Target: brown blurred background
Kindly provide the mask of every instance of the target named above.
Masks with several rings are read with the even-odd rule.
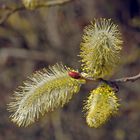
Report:
[[[7,110],[7,104],[10,100],[9,98],[17,86],[21,84],[24,79],[35,71],[53,64],[57,62],[61,62],[66,65],[80,70],[79,56],[79,48],[82,37],[83,27],[95,18],[103,17],[108,18],[112,18],[114,22],[118,24],[123,36],[124,41],[121,62],[121,64],[114,76],[118,78],[126,76],[136,75],[140,70],[140,0],[72,0],[72,1],[64,5],[47,8],[41,8],[33,11],[27,10],[17,12],[8,18],[4,23],[0,25],[0,140],[140,140],[140,81],[136,81],[135,83],[127,83],[120,85],[120,90],[118,94],[121,105],[118,116],[110,119],[105,125],[98,129],[90,128],[87,126],[83,111],[82,113],[83,102],[87,97],[90,90],[97,85],[91,85],[83,86],[79,94],[75,95],[72,101],[62,109],[59,109],[52,113],[48,114],[42,119],[30,127],[26,128],[19,128],[9,120],[9,113]],[[8,10],[8,9],[3,10],[3,5],[7,5],[9,7],[14,7],[21,4],[21,1],[17,0],[0,0],[0,18],[1,20]]]

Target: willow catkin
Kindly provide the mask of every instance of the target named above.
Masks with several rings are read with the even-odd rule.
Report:
[[[80,55],[82,59],[82,67],[83,71],[87,73],[90,76],[97,78],[102,78],[107,75],[110,75],[113,71],[114,69],[117,65],[119,61],[120,52],[122,48],[121,46],[122,44],[121,34],[118,29],[118,26],[112,23],[113,22],[109,19],[105,19],[101,18],[102,19],[96,19],[89,25],[84,29],[83,40],[81,44],[81,50]]]
[[[118,98],[116,96],[114,91],[109,85],[105,84],[101,84],[100,86],[92,91],[91,91],[90,95],[87,100],[85,104],[84,109],[86,112],[86,120],[87,124],[91,127],[97,128],[104,124],[111,116],[117,113],[118,107],[119,106],[118,102]]]
[[[36,8],[42,4],[43,4],[44,1],[40,0],[22,0],[23,3],[26,8],[32,10],[36,9]]]
[[[12,113],[10,117],[13,122],[20,126],[27,126],[31,124],[41,117],[43,115],[48,112],[52,111],[57,108],[63,106],[71,99],[73,95],[79,91],[81,84],[85,83],[85,80],[79,79],[77,80],[70,77],[68,73],[69,69],[58,64],[52,67],[48,69],[49,70],[45,69],[41,71],[37,71],[33,76],[29,77],[27,81],[24,82],[23,86],[20,87],[16,90],[11,102],[8,106],[8,110]]]

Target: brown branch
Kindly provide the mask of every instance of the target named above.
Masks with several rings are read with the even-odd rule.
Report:
[[[12,9],[4,5],[2,8],[3,9],[8,10],[10,11],[6,13],[0,20],[0,25],[4,24],[5,21],[12,15],[17,12],[22,11],[27,9],[23,6],[23,5]],[[60,0],[58,1],[49,1],[43,4],[38,6],[36,9],[38,8],[45,7],[50,7],[58,5],[68,3],[66,2],[70,2],[70,0]]]
[[[118,83],[124,83],[129,82],[133,82],[139,79],[140,79],[140,73],[136,75],[131,77],[126,77],[118,79],[110,80],[105,80],[101,78],[102,79],[98,79],[102,82],[104,82],[108,84],[113,88],[114,88],[114,91],[117,92],[119,91],[119,88]]]
[[[140,73],[137,74],[137,75],[130,77],[126,77],[118,79],[110,80],[106,80],[102,78],[97,79],[91,78],[93,77],[87,77],[83,75],[85,74],[81,74],[81,77],[87,81],[100,81],[110,83],[117,83],[115,84],[119,83],[132,82],[136,81],[136,80],[140,79]]]
[[[13,9],[6,13],[0,20],[0,25],[1,25],[13,14],[18,11],[25,10],[25,7],[20,7]]]
[[[116,92],[120,89],[118,87],[118,83],[135,82],[133,81],[135,81],[139,79],[140,79],[140,73],[137,74],[137,75],[130,77],[126,77],[118,79],[110,80],[106,80],[102,78],[97,79],[91,78],[93,77],[89,77],[85,76],[88,74],[82,73],[81,72],[81,77],[80,78],[84,79],[88,82],[103,82],[108,84],[113,87]]]
[[[139,79],[140,79],[140,73],[136,75],[131,77],[126,77],[118,79],[113,80],[112,82],[119,83],[129,82],[133,82]]]

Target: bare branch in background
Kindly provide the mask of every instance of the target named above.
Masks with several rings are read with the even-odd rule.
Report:
[[[11,9],[4,15],[3,16],[0,20],[0,25],[1,25],[13,14],[18,11],[26,10],[25,9],[25,7],[21,6],[13,9],[8,8]]]
[[[2,5],[0,8],[4,10],[8,10],[8,12],[4,15],[3,16],[0,20],[0,25],[2,25],[10,16],[19,11],[22,11],[27,9],[22,5],[15,8],[11,8],[5,5]],[[54,1],[48,1],[42,5],[40,5],[36,8],[46,7],[50,7],[58,5],[64,4],[68,2],[70,2],[70,0],[58,0]]]
[[[21,59],[27,59],[39,61],[46,61],[48,62],[53,59],[50,55],[48,57],[45,52],[42,52],[30,50],[21,49],[17,48],[13,48],[9,49],[10,48],[6,49],[8,48],[4,48],[0,50],[0,60],[2,60],[1,62],[5,63],[9,57]]]

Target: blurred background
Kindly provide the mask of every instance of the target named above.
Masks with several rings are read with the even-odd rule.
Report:
[[[19,128],[9,120],[9,113],[7,110],[7,105],[10,101],[9,97],[12,96],[13,92],[18,85],[36,70],[53,65],[58,62],[61,62],[66,65],[80,70],[80,59],[78,56],[80,48],[79,48],[82,38],[83,28],[91,21],[95,18],[105,17],[106,18],[112,18],[115,23],[119,25],[120,30],[122,33],[124,42],[123,47],[123,51],[121,57],[121,64],[112,78],[118,78],[127,76],[136,75],[140,70],[140,0],[72,0],[72,1],[62,5],[45,8],[40,8],[32,11],[28,10],[22,10],[11,15],[8,19],[3,22],[2,21],[9,11],[9,8],[12,8],[22,4],[20,0],[0,0],[0,140],[140,140],[140,81],[136,81],[135,83],[127,83],[120,85],[120,90],[118,94],[121,104],[118,116],[111,118],[105,125],[98,129],[90,128],[87,126],[84,115],[82,111],[83,105],[83,101],[87,98],[89,91],[97,85],[89,85],[83,86],[79,94],[75,95],[73,99],[69,104],[65,105],[63,109],[59,109],[45,116],[33,125],[27,128]]]

